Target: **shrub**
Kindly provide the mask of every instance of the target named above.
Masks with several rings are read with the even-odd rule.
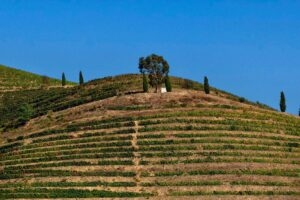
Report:
[[[239,102],[243,103],[247,101],[246,100],[244,97],[239,97]]]
[[[24,104],[19,108],[18,113],[19,113],[18,122],[20,125],[24,125],[25,124],[30,120],[32,116],[34,111],[33,110],[32,106],[29,104],[26,103]]]
[[[287,146],[290,147],[298,147],[300,145],[297,143],[288,143]]]

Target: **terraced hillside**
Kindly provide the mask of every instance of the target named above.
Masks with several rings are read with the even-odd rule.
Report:
[[[118,89],[114,95],[88,101],[51,112],[32,119],[24,126],[3,133],[0,149],[0,198],[38,198],[64,198],[133,197],[161,199],[176,198],[234,199],[238,198],[257,199],[296,199],[300,197],[300,122],[299,118],[269,110],[247,103],[241,103],[238,98],[214,89],[211,95],[205,95],[199,84],[199,90],[186,90],[177,83],[174,92],[162,94],[138,93],[139,86],[126,90]],[[83,87],[85,91],[103,87],[105,82],[109,79],[102,79],[102,86],[98,80]],[[132,81],[140,79],[129,79]]]
[[[0,94],[0,119],[0,132],[19,127],[20,125],[24,125],[24,119],[19,120],[24,115],[22,107],[27,107],[31,108],[31,114],[28,118],[33,118],[44,115],[50,112],[55,112],[70,108],[87,103],[115,96],[128,95],[142,92],[142,76],[135,74],[129,74],[113,77],[108,77],[92,81],[81,86],[69,87],[65,88],[61,87],[44,89],[43,88],[37,89],[14,91]],[[203,85],[193,81],[175,77],[171,77],[172,82],[174,89],[184,89],[203,90]],[[230,99],[236,101],[242,101],[246,103],[270,109],[264,105],[257,103],[253,103],[249,102],[244,99],[217,89],[212,88],[212,93],[222,98]]]
[[[46,77],[16,69],[2,65],[0,65],[0,92],[13,91],[25,89],[39,88],[45,86],[61,86],[61,81],[59,80]]]

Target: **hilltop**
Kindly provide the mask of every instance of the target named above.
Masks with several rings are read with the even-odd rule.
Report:
[[[0,65],[0,93],[3,92],[20,90],[29,89],[34,89],[44,87],[44,86],[49,87],[60,86],[61,84],[61,80],[51,78],[44,76],[39,75],[21,70],[6,66],[2,65]],[[69,84],[73,84],[71,83],[69,82]]]
[[[16,128],[19,126],[24,124],[24,120],[20,120],[24,114],[22,109],[19,108],[26,106],[31,108],[32,112],[29,118],[33,118],[47,114],[49,112],[54,112],[59,111],[76,106],[95,101],[115,96],[128,95],[136,93],[143,93],[142,84],[142,76],[138,74],[127,74],[111,77],[107,77],[90,81],[82,85],[71,87],[56,87],[45,89],[44,88],[7,92],[3,94],[0,99],[0,115],[3,116],[0,120],[0,132],[1,128],[5,130],[12,128]],[[172,84],[175,90],[179,89],[190,90],[194,90],[203,91],[203,85],[197,82],[191,80],[175,77],[171,77]],[[213,94],[222,98],[226,98],[235,101],[257,106],[268,109],[273,109],[265,105],[258,103],[254,103],[250,102],[245,99],[215,88],[211,88]]]
[[[300,178],[300,121],[298,117],[278,112],[261,104],[249,102],[245,99],[212,87],[210,95],[204,93],[202,84],[189,80],[176,77],[170,77],[174,92],[161,94],[142,92],[142,75],[130,74],[113,77],[108,77],[92,81],[80,86],[69,88],[55,88],[8,92],[3,97],[0,109],[2,129],[0,151],[0,198],[48,198],[149,197],[156,199],[178,198],[185,199],[190,198],[221,199],[295,199],[299,198]],[[25,103],[34,110],[26,125],[17,124],[18,113],[12,111]]]

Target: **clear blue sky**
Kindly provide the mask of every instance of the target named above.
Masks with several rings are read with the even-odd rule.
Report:
[[[152,53],[163,55],[171,67],[171,75],[193,79],[202,82],[205,75],[209,78],[211,85],[244,97],[250,100],[263,102],[278,109],[280,91],[284,90],[287,100],[287,111],[297,115],[300,104],[300,1],[294,0],[255,0],[209,1],[193,0],[83,0],[79,1],[73,0],[58,1],[52,0],[1,0],[0,7],[0,63],[33,72],[59,78],[64,71],[68,79],[77,82],[79,70],[82,70],[86,80],[124,73],[138,73],[137,65],[139,57],[148,55]]]

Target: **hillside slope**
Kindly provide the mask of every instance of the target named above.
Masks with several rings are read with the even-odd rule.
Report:
[[[121,80],[119,85],[115,78],[102,79],[90,83],[81,88],[81,94],[75,93],[58,101],[42,99],[40,103],[42,107],[52,101],[54,108],[60,102],[70,106],[54,110],[31,120],[24,126],[3,133],[0,149],[0,198],[80,198],[115,197],[152,197],[156,199],[177,198],[234,199],[296,199],[300,197],[300,118],[262,108],[257,105],[239,102],[239,98],[215,89],[210,95],[205,95],[200,84],[198,90],[182,89],[184,79],[172,79],[175,87],[174,92],[162,94],[146,93],[135,93],[140,90],[140,86],[134,87],[140,78],[135,79],[130,74],[131,80],[126,76],[116,79]],[[116,93],[96,98],[95,94],[105,94],[99,88]],[[79,98],[81,103],[67,104]]]
[[[49,87],[52,86],[61,86],[61,80],[51,78],[31,73],[17,69],[9,67],[2,65],[0,65],[0,92],[13,91],[25,89],[29,89],[38,88],[45,86]]]
[[[0,95],[0,120],[0,132],[1,132],[24,125],[24,119],[23,121],[24,112],[22,107],[29,107],[32,113],[30,114],[29,118],[33,118],[47,114],[49,112],[55,112],[76,106],[110,97],[133,94],[138,93],[142,93],[142,76],[135,74],[127,74],[113,77],[107,77],[100,79],[91,81],[81,86],[69,87],[66,88],[60,87],[44,89],[44,88],[28,90],[24,90],[9,92]],[[171,80],[174,90],[183,89],[189,89],[201,91],[203,90],[203,85],[194,81],[189,80],[176,77],[171,77]],[[259,103],[253,103],[239,97],[217,89],[215,88],[211,88],[211,93],[221,98],[226,98],[235,101],[240,101],[252,105],[259,106],[263,108],[272,109]]]

